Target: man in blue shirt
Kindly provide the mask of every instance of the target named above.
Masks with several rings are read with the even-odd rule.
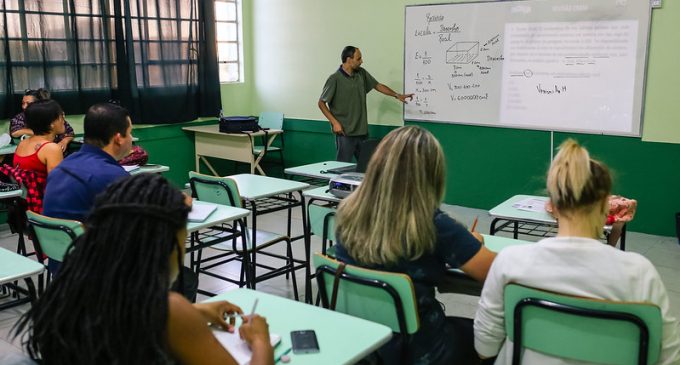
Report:
[[[114,181],[130,175],[116,162],[130,153],[132,145],[132,126],[129,112],[121,106],[109,103],[102,103],[91,106],[84,119],[84,143],[80,150],[64,159],[48,176],[43,208],[43,215],[50,217],[75,220],[85,222],[94,204],[96,196],[103,191]],[[179,289],[177,281],[173,286],[173,290],[179,291],[192,301],[195,299],[199,278],[186,266],[183,270],[183,288]],[[50,259],[48,268],[51,273],[56,274],[61,263]]]
[[[84,222],[93,206],[96,195],[105,190],[108,185],[118,179],[129,175],[116,161],[129,154],[132,144],[132,126],[128,111],[123,107],[109,103],[96,104],[89,108],[84,120],[85,143],[79,151],[69,156],[49,173],[44,198],[43,214],[50,217],[76,220]]]

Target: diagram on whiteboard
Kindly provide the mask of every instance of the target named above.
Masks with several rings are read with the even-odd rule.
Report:
[[[594,0],[525,0],[521,1],[492,1],[406,6],[404,33],[404,91],[415,93],[414,102],[404,105],[404,119],[553,130],[579,131],[628,135],[639,135],[644,86],[644,76],[650,12],[644,1]]]
[[[471,62],[478,57],[479,53],[479,42],[455,42],[446,52],[446,63],[453,64],[467,64]]]
[[[413,37],[413,51],[408,53],[405,68],[406,74],[412,75],[405,80],[406,89],[416,94],[414,102],[406,106],[407,114],[413,113],[424,118],[437,118],[438,114],[450,107],[455,107],[463,113],[489,112],[487,103],[498,103],[499,98],[495,80],[500,79],[503,57],[502,29],[496,24],[491,24],[482,32],[477,31],[473,25],[461,20],[458,15],[453,16],[446,13],[425,12],[413,18],[412,29],[407,30]]]

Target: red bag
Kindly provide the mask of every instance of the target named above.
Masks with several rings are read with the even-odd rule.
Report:
[[[139,146],[133,146],[130,152],[127,156],[117,162],[121,165],[125,165],[129,166],[136,165],[145,165],[148,161],[148,153],[144,149]]]

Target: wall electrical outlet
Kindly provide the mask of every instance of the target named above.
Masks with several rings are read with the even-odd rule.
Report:
[[[662,0],[650,0],[651,6],[653,8],[661,8],[662,6]]]

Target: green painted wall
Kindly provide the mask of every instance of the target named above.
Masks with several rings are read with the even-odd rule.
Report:
[[[680,57],[680,49],[677,45],[680,32],[680,1],[665,0],[663,4],[663,8],[654,10],[652,15],[651,36],[649,47],[649,56],[647,68],[645,110],[643,126],[643,140],[648,141],[680,143],[680,105],[676,89],[680,82],[680,74],[677,70],[677,64]]]

